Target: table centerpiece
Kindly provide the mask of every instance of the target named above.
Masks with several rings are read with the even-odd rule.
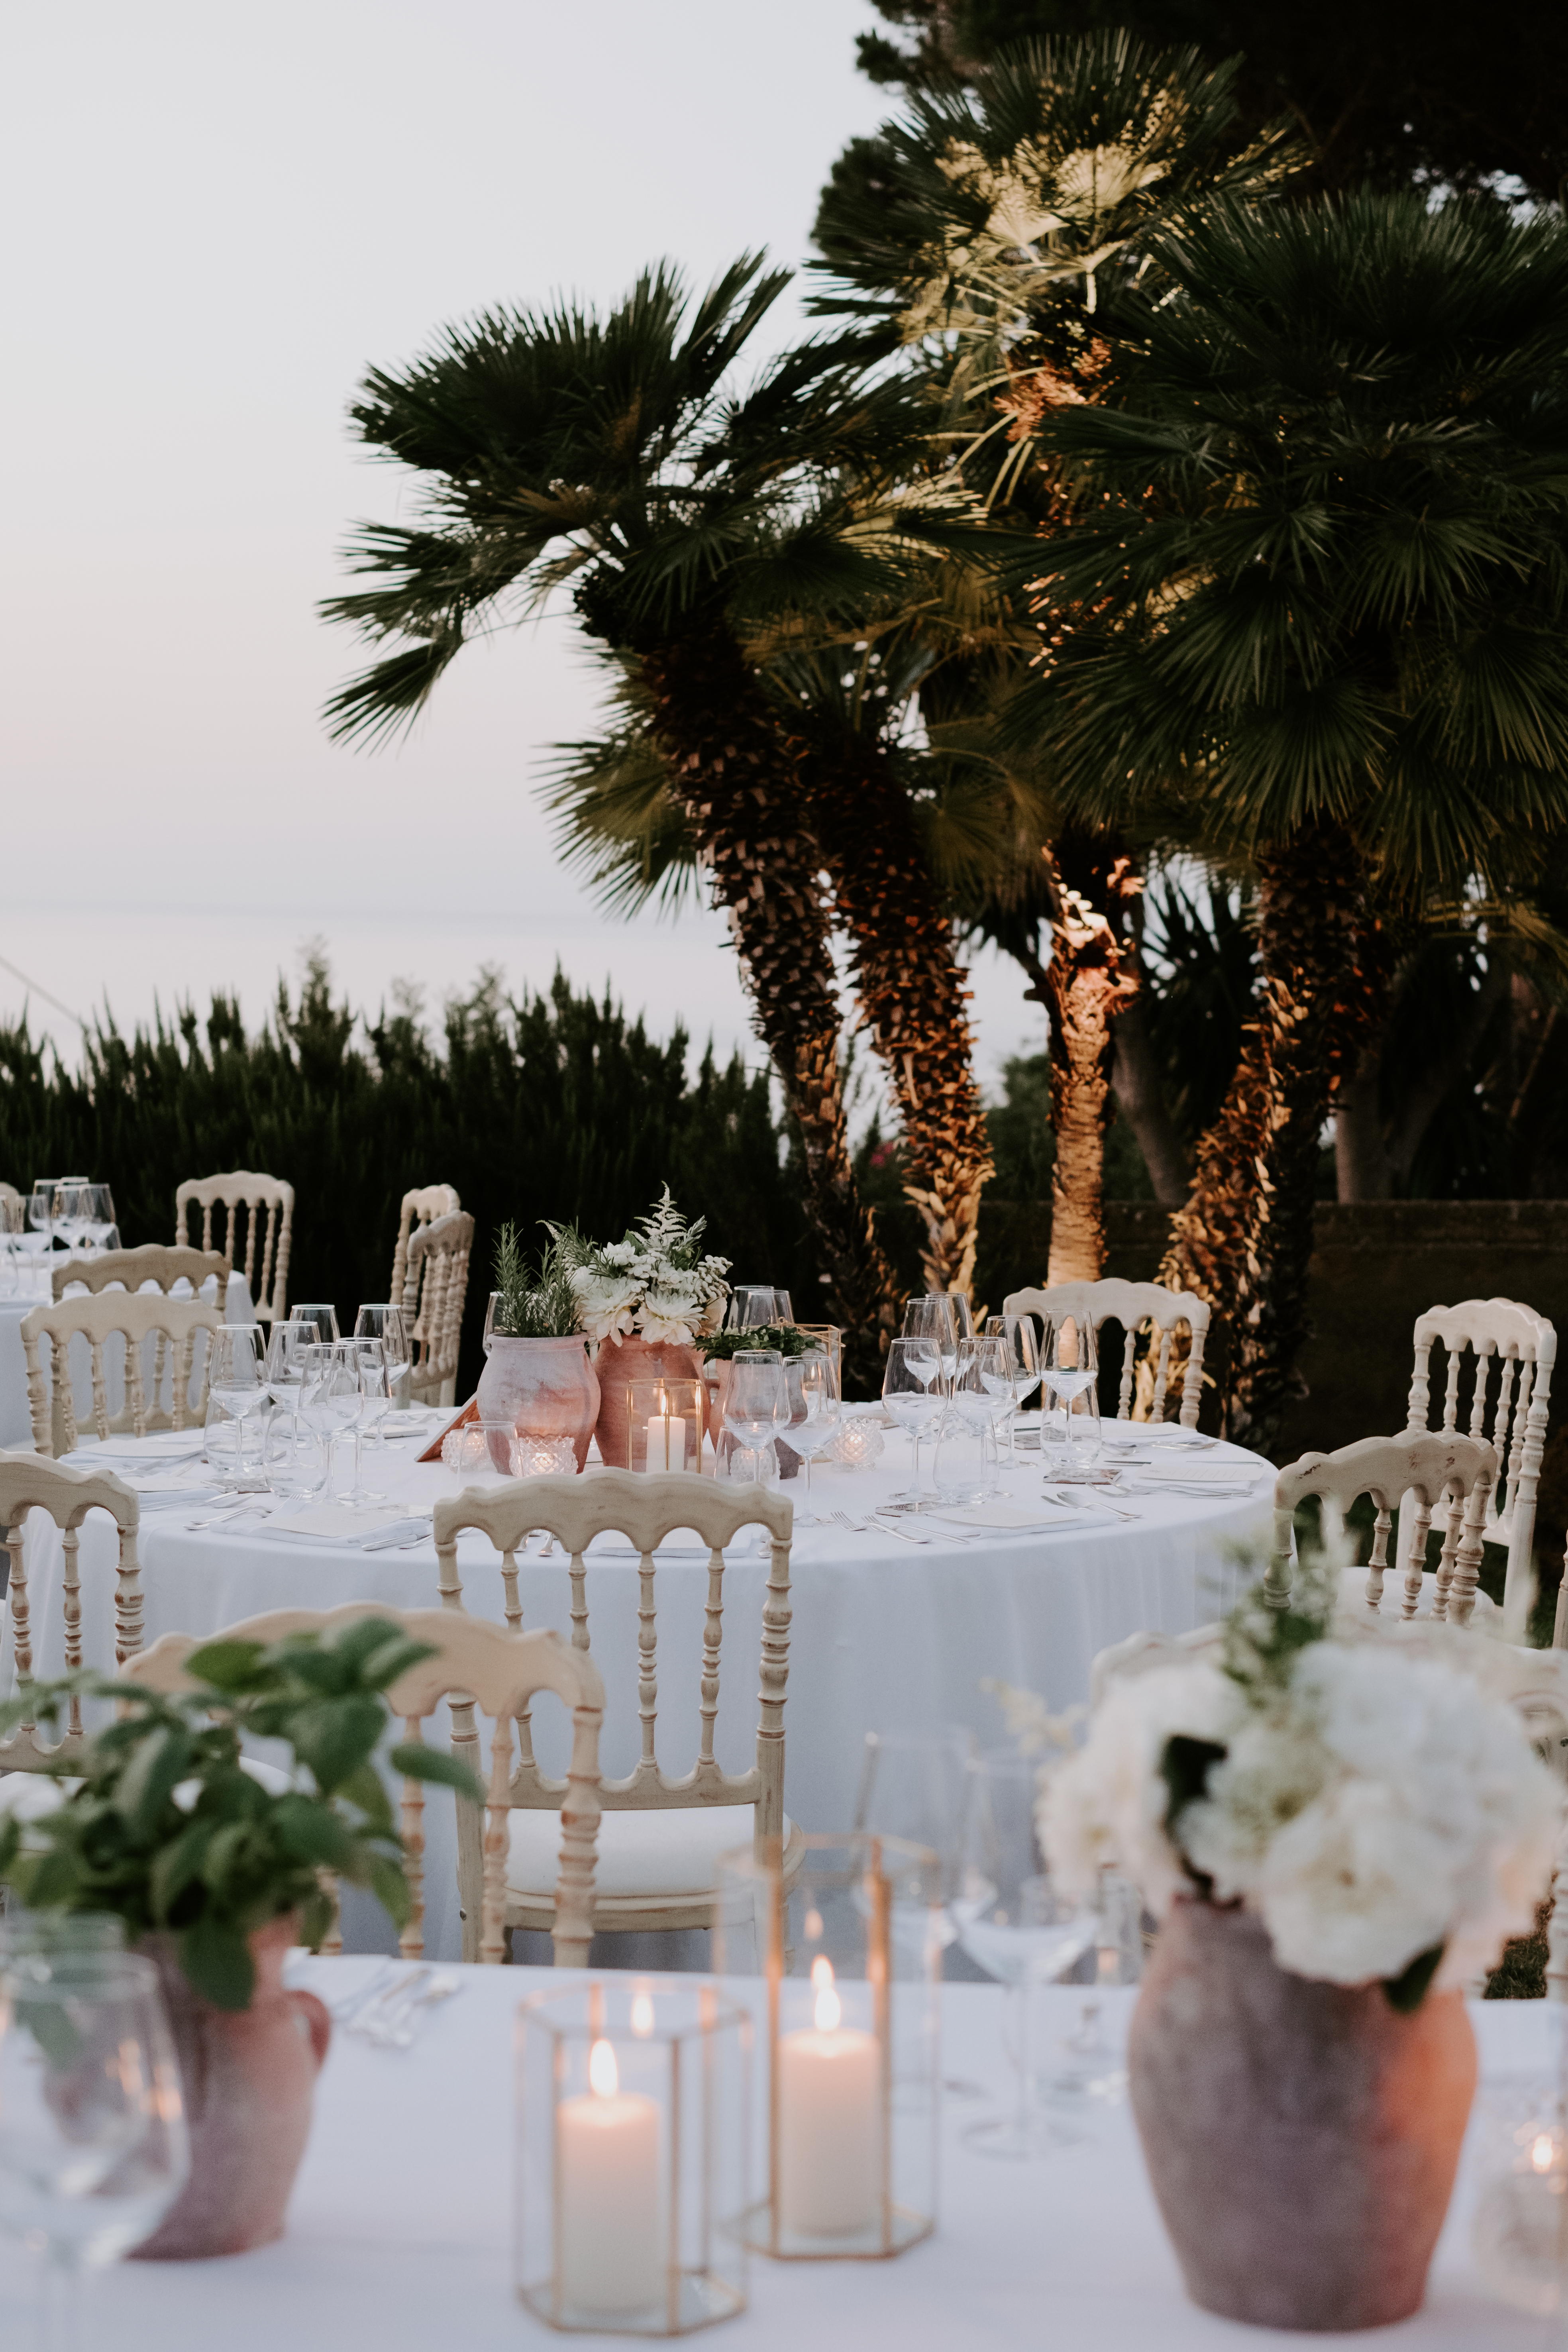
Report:
[[[1513,1708],[1484,1690],[1486,1636],[1447,1626],[1384,1630],[1332,1616],[1339,1566],[1332,1560],[1300,1570],[1294,1604],[1277,1612],[1252,1590],[1205,1651],[1114,1674],[1093,1714],[1084,1746],[1043,1771],[1039,1832],[1052,1868],[1070,1888],[1089,1889],[1107,1864],[1133,1881],[1162,1924],[1134,2016],[1129,2051],[1130,2095],[1154,2190],[1194,2300],[1230,2318],[1279,2327],[1346,2330],[1392,2323],[1417,2309],[1449,2198],[1476,2081],[1476,2052],[1462,1995],[1510,1937],[1529,1931],[1551,1874],[1563,1795]]]
[[[650,1380],[697,1381],[702,1376],[696,1346],[719,1329],[728,1292],[729,1259],[699,1255],[705,1218],[688,1224],[666,1186],[648,1215],[629,1228],[621,1241],[605,1245],[589,1241],[574,1226],[548,1226],[577,1298],[582,1327],[595,1349],[600,1396],[595,1431],[602,1460],[607,1466],[628,1466],[629,1384]]]
[[[513,1223],[500,1227],[493,1255],[497,1302],[489,1349],[476,1391],[477,1418],[544,1448],[570,1444],[577,1470],[582,1471],[601,1406],[600,1384],[588,1357],[588,1344],[572,1258],[556,1230],[536,1262],[524,1253]],[[495,1458],[493,1466],[507,1475],[512,1471],[511,1446],[506,1445],[506,1459]]]
[[[57,1805],[0,1824],[0,1879],[33,1911],[110,1913],[123,1920],[128,1941],[154,1962],[172,2030],[192,2151],[189,2179],[153,2236],[133,2251],[139,2258],[189,2258],[241,2252],[277,2240],[310,2129],[314,2083],[331,2037],[327,2010],[313,1994],[282,1988],[283,1958],[296,1941],[319,1948],[334,1917],[321,1872],[372,1888],[399,1927],[412,1911],[400,1837],[375,1759],[391,1720],[384,1692],[431,1652],[384,1620],[363,1617],[322,1637],[300,1634],[275,1645],[221,1639],[192,1651],[185,1670],[199,1686],[189,1696],[165,1696],[87,1671],[39,1685],[0,1709],[0,1735],[30,1719],[57,1730],[82,1699],[113,1700],[119,1717],[79,1746],[73,1739],[46,1770],[62,1787]],[[484,1799],[476,1778],[447,1751],[403,1741],[384,1757],[393,1771]],[[242,1736],[286,1741],[294,1759],[290,1773],[241,1762]]]

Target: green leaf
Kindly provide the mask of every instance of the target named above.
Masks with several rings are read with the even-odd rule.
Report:
[[[231,1694],[250,1694],[264,1686],[271,1679],[258,1673],[267,1647],[258,1642],[229,1640],[208,1643],[192,1653],[186,1662],[186,1671],[195,1678]]]
[[[1390,2006],[1399,2014],[1412,2014],[1420,2005],[1442,1961],[1447,1945],[1441,1942],[1412,1959],[1399,1976],[1384,1981],[1384,1991]]]
[[[254,1964],[247,1938],[236,1927],[205,1915],[181,1934],[178,1948],[181,1965],[193,1988],[219,2008],[232,2012],[248,2008],[255,1986]]]
[[[449,1787],[481,1806],[487,1801],[484,1786],[469,1766],[446,1750],[430,1748],[419,1742],[403,1742],[391,1748],[387,1760],[394,1770],[423,1782]]]
[[[342,1870],[348,1862],[354,1842],[346,1825],[325,1803],[298,1792],[276,1801],[268,1824],[284,1852],[300,1862]]]
[[[363,1659],[361,1669],[363,1682],[371,1688],[383,1692],[402,1675],[435,1654],[429,1644],[417,1643],[395,1633],[395,1637],[383,1643]]]
[[[134,1752],[119,1780],[115,1803],[139,1841],[150,1840],[177,1783],[187,1775],[192,1759],[192,1743],[189,1735],[166,1727],[151,1732]]]
[[[335,1793],[340,1801],[346,1801],[355,1806],[364,1817],[367,1825],[373,1830],[390,1832],[395,1827],[391,1801],[384,1785],[374,1766],[367,1762],[359,1767],[341,1783]]]
[[[369,1860],[369,1884],[395,1925],[400,1929],[411,1916],[412,1895],[402,1868],[385,1856],[372,1853]]]
[[[166,1923],[184,1889],[202,1875],[205,1853],[215,1831],[213,1822],[200,1820],[193,1822],[181,1836],[154,1854],[148,1875],[148,1898],[154,1918]]]
[[[295,1715],[291,1738],[297,1755],[308,1765],[322,1791],[332,1791],[347,1781],[373,1753],[387,1719],[384,1703],[371,1696],[353,1694],[305,1706]]]
[[[301,1943],[313,1951],[319,1951],[330,1929],[335,1908],[331,1898],[318,1888],[304,1898],[298,1906],[299,1931]]]

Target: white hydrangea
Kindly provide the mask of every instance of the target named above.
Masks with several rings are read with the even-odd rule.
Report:
[[[720,1328],[728,1293],[728,1260],[713,1256],[696,1258],[694,1247],[705,1225],[702,1219],[689,1226],[671,1201],[668,1185],[650,1214],[619,1242],[603,1245],[589,1244],[574,1231],[551,1225],[552,1235],[576,1257],[571,1278],[582,1305],[582,1327],[593,1341],[620,1343],[634,1331],[654,1344],[689,1345]]]
[[[1520,1716],[1457,1665],[1408,1654],[1394,1643],[1317,1641],[1300,1653],[1288,1686],[1257,1702],[1205,1660],[1116,1679],[1095,1715],[1085,1748],[1050,1772],[1041,1798],[1041,1833],[1054,1870],[1084,1888],[1105,1861],[1133,1879],[1156,1912],[1193,1881],[1183,1862],[1212,1879],[1216,1900],[1241,1900],[1266,1922],[1279,1964],[1300,1976],[1351,1985],[1398,1976],[1421,1953],[1444,1946],[1436,1985],[1459,1986],[1493,1963],[1506,1938],[1529,1931],[1550,1877],[1563,1801],[1556,1781],[1533,1752]],[[1226,1748],[1206,1776],[1205,1793],[1179,1816],[1180,1852],[1163,1827],[1170,1796],[1161,1768],[1168,1738],[1181,1732]]]

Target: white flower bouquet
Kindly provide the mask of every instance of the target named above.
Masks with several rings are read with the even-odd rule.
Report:
[[[1085,1746],[1044,1770],[1039,1810],[1041,1838],[1053,1868],[1070,1887],[1089,1889],[1106,1863],[1133,1880],[1156,1915],[1179,1894],[1246,1906],[1267,1926],[1278,1966],[1297,1975],[1348,1986],[1381,1980],[1395,2008],[1415,2008],[1429,1985],[1460,1987],[1493,1963],[1508,1937],[1530,1932],[1551,1876],[1563,1795],[1512,1706],[1488,1696],[1463,1662],[1484,1636],[1453,1629],[1446,1657],[1415,1654],[1395,1639],[1333,1639],[1326,1577],[1304,1607],[1276,1613],[1250,1596],[1228,1620],[1223,1654],[1117,1676],[1094,1713]]]
[[[668,1185],[648,1216],[628,1230],[622,1241],[605,1245],[590,1243],[573,1227],[549,1227],[579,1301],[582,1327],[591,1340],[617,1344],[634,1331],[652,1344],[690,1345],[719,1328],[729,1292],[727,1259],[698,1255],[705,1219],[689,1224],[673,1204]]]

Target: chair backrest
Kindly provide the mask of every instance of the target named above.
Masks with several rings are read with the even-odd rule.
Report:
[[[556,1966],[587,1966],[600,1798],[598,1754],[604,1689],[595,1664],[549,1630],[522,1635],[484,1620],[441,1609],[405,1611],[361,1601],[326,1611],[286,1610],[257,1615],[205,1639],[275,1643],[299,1633],[323,1633],[369,1615],[387,1619],[435,1654],[391,1685],[387,1701],[410,1742],[422,1741],[424,1722],[442,1697],[451,1699],[454,1726],[464,1709],[471,1727],[475,1704],[494,1721],[479,1884],[463,1884],[463,1837],[459,1836],[459,1885],[466,1911],[481,1921],[479,1958],[493,1965],[504,1958],[503,1909],[513,1722],[526,1717],[534,1694],[552,1690],[573,1710],[572,1756],[562,1804],[563,1828],[553,1932]],[[423,1952],[423,1782],[404,1780],[402,1828],[414,1909],[400,1939],[405,1955],[416,1959]],[[164,1695],[195,1688],[184,1662],[204,1643],[195,1637],[168,1633],[127,1665],[126,1676]],[[459,1799],[459,1821],[471,1809]]]
[[[184,1278],[196,1296],[206,1279],[216,1278],[215,1303],[219,1314],[224,1311],[227,1263],[220,1252],[149,1244],[135,1248],[101,1252],[89,1256],[56,1260],[51,1266],[52,1297],[58,1302],[71,1285],[83,1285],[93,1295],[116,1286],[133,1293],[151,1282],[166,1295]]]
[[[119,1568],[115,1600],[116,1665],[121,1665],[142,1647],[142,1609],[136,1542],[140,1503],[132,1488],[111,1474],[58,1465],[39,1454],[0,1452],[0,1528],[5,1529],[10,1572],[5,1607],[11,1623],[14,1675],[24,1688],[33,1678],[33,1636],[24,1545],[25,1521],[29,1509],[41,1508],[61,1530],[63,1549],[62,1598],[65,1669],[70,1673],[83,1664],[78,1530],[89,1510],[107,1510],[119,1528]],[[41,1769],[57,1757],[79,1750],[83,1738],[79,1699],[72,1698],[66,1733],[56,1745],[43,1743],[30,1717],[0,1748],[0,1769]]]
[[[1269,1605],[1283,1610],[1290,1596],[1294,1512],[1300,1501],[1311,1495],[1330,1505],[1340,1517],[1360,1496],[1367,1495],[1377,1507],[1365,1593],[1369,1612],[1380,1612],[1393,1511],[1402,1507],[1411,1522],[1401,1617],[1411,1620],[1419,1609],[1427,1533],[1435,1510],[1446,1504],[1444,1538],[1431,1613],[1435,1620],[1467,1623],[1472,1615],[1487,1505],[1499,1471],[1496,1450],[1483,1441],[1454,1433],[1406,1433],[1399,1437],[1363,1439],[1330,1454],[1309,1454],[1279,1474],[1275,1489],[1274,1541],[1263,1590]]]
[[[214,1208],[222,1205],[226,1215],[222,1256],[231,1271],[236,1260],[237,1225],[240,1208],[247,1210],[244,1268],[258,1322],[285,1320],[294,1191],[290,1183],[266,1174],[239,1171],[182,1182],[176,1190],[176,1245],[189,1244],[188,1209],[193,1202],[203,1210],[202,1250],[213,1250]],[[259,1284],[256,1276],[258,1227],[262,1209],[267,1212]]]
[[[455,1187],[441,1183],[408,1190],[403,1196],[390,1284],[387,1294],[389,1302],[401,1302],[406,1279],[408,1245],[411,1232],[416,1225],[422,1227],[461,1210],[460,1198]]]
[[[471,1214],[456,1210],[414,1230],[408,1237],[403,1288],[391,1295],[402,1303],[414,1350],[409,1389],[415,1401],[449,1407],[456,1402],[456,1381],[461,1327],[475,1223]]]
[[[1117,1418],[1127,1421],[1131,1415],[1134,1388],[1134,1367],[1138,1330],[1147,1321],[1159,1332],[1159,1347],[1149,1408],[1150,1420],[1163,1421],[1174,1332],[1184,1323],[1190,1333],[1179,1418],[1183,1426],[1196,1427],[1201,1402],[1204,1352],[1212,1313],[1208,1303],[1194,1294],[1170,1290],[1155,1283],[1107,1278],[1092,1282],[1077,1281],[1011,1293],[1004,1300],[1004,1313],[1039,1315],[1056,1323],[1069,1318],[1077,1323],[1088,1322],[1097,1335],[1105,1320],[1121,1322],[1125,1334]]]
[[[94,1427],[100,1439],[128,1432],[141,1437],[154,1430],[184,1428],[205,1417],[205,1396],[191,1407],[188,1397],[197,1333],[223,1330],[223,1314],[201,1300],[176,1300],[160,1293],[111,1290],[61,1299],[32,1309],[21,1321],[21,1331],[35,1444],[39,1454],[57,1456],[75,1451],[77,1426],[69,1360],[69,1339],[78,1331],[87,1336],[90,1355]],[[155,1332],[169,1341],[172,1360],[172,1411],[148,1400],[142,1370],[142,1342]],[[105,1340],[117,1333],[124,1339],[125,1407],[110,1415],[103,1354]],[[52,1398],[41,1370],[38,1344],[45,1338],[50,1345]]]
[[[19,1202],[22,1197],[17,1189],[4,1180],[0,1180],[0,1199]]]
[[[1417,1318],[1414,1329],[1414,1362],[1406,1420],[1411,1431],[1426,1430],[1431,1419],[1429,1370],[1432,1345],[1440,1342],[1448,1353],[1440,1428],[1450,1433],[1461,1427],[1460,1381],[1467,1355],[1472,1360],[1467,1434],[1489,1443],[1498,1454],[1500,1474],[1488,1504],[1485,1539],[1508,1547],[1508,1585],[1510,1595],[1527,1580],[1531,1572],[1539,1474],[1547,1433],[1550,1388],[1555,1352],[1554,1325],[1518,1301],[1496,1298],[1467,1300],[1453,1307],[1436,1306]],[[1497,1388],[1490,1386],[1492,1360],[1498,1363]]]
[[[483,1531],[501,1555],[505,1617],[510,1626],[521,1629],[516,1554],[531,1530],[546,1530],[568,1555],[574,1647],[586,1654],[590,1640],[585,1549],[595,1535],[612,1531],[626,1536],[637,1549],[639,1759],[630,1775],[601,1786],[605,1809],[652,1810],[744,1803],[754,1806],[754,1843],[759,1855],[784,1834],[784,1708],[788,1669],[792,1503],[752,1482],[721,1483],[692,1472],[644,1475],[605,1468],[577,1476],[549,1475],[468,1490],[435,1504],[434,1527],[442,1605],[458,1612],[465,1606],[457,1558],[457,1535],[466,1528]],[[658,1700],[656,1545],[675,1529],[691,1529],[710,1548],[696,1760],[690,1771],[672,1780],[661,1771],[655,1754]],[[719,1702],[726,1545],[744,1528],[761,1524],[770,1536],[770,1564],[762,1618],[760,1708],[753,1766],[742,1774],[725,1773],[714,1756],[714,1728]],[[561,1802],[565,1784],[540,1772],[526,1717],[520,1723],[521,1759],[511,1785],[511,1802],[525,1809],[550,1809]],[[626,1591],[625,1570],[617,1563],[609,1575],[616,1591]]]

